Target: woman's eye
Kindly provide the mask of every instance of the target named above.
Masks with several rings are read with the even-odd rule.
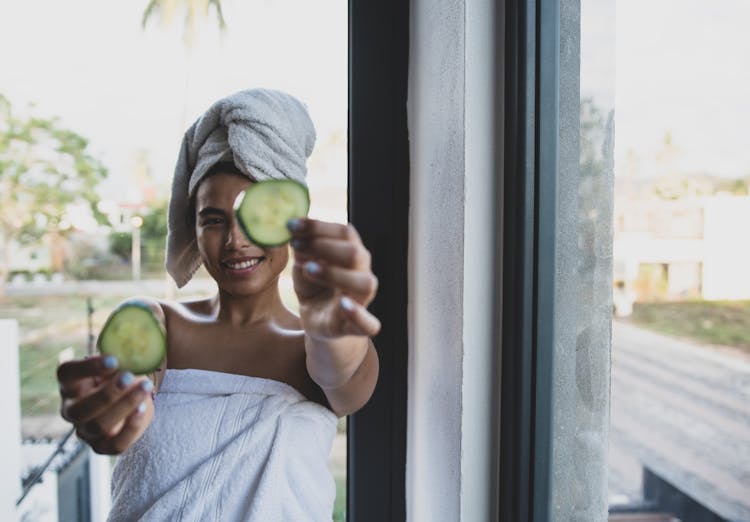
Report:
[[[214,218],[206,218],[202,220],[202,225],[205,226],[218,225],[223,223],[223,219],[221,218],[216,217]]]

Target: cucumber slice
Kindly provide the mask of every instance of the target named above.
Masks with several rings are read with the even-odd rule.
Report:
[[[99,350],[102,354],[115,356],[118,360],[120,369],[130,371],[136,374],[145,374],[154,371],[159,365],[166,355],[166,336],[162,325],[147,305],[130,302],[118,307],[110,316],[104,326],[97,342]]]
[[[291,234],[287,227],[287,222],[291,219],[306,216],[309,209],[309,194],[307,188],[299,182],[288,180],[267,180],[252,184],[236,198],[234,209],[237,219],[242,229],[250,241],[261,247],[270,247],[282,245],[291,239]]]

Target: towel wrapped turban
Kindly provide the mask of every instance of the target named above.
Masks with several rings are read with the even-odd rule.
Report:
[[[314,127],[305,106],[297,99],[283,92],[264,89],[254,89],[239,92],[218,101],[188,129],[183,138],[173,180],[171,199],[169,205],[166,262],[166,269],[180,288],[186,284],[201,264],[194,228],[187,214],[193,211],[191,203],[199,183],[218,162],[231,162],[252,181],[287,178],[306,184],[306,161],[313,149],[316,137]]]

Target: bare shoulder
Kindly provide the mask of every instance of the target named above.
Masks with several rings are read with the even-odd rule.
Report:
[[[215,298],[204,298],[202,299],[183,301],[159,301],[166,315],[177,319],[200,321],[210,317],[213,318],[215,314]]]

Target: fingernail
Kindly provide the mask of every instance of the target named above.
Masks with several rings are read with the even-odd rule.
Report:
[[[140,385],[142,391],[146,392],[150,392],[154,387],[153,383],[149,380],[148,379],[146,380],[141,382]]]
[[[117,367],[118,363],[117,357],[110,355],[107,356],[102,359],[102,365],[107,369],[113,369]]]
[[[317,262],[313,261],[308,261],[308,262],[304,264],[304,268],[307,273],[314,276],[319,274],[321,270],[320,266]]]
[[[146,410],[147,406],[145,402],[146,401],[143,401],[139,403],[136,409],[137,414],[143,414]]]
[[[303,241],[299,239],[293,239],[290,242],[291,247],[296,250],[302,247],[303,245]]]
[[[122,374],[121,374],[118,380],[118,385],[120,388],[124,388],[130,385],[134,380],[134,375],[130,372],[126,372]]]
[[[294,219],[290,219],[287,223],[287,227],[290,231],[295,232],[300,230],[302,226],[302,221],[298,218],[292,218]]]
[[[350,312],[354,310],[354,304],[352,300],[348,297],[345,296],[341,298],[340,303],[341,307],[346,311]]]

